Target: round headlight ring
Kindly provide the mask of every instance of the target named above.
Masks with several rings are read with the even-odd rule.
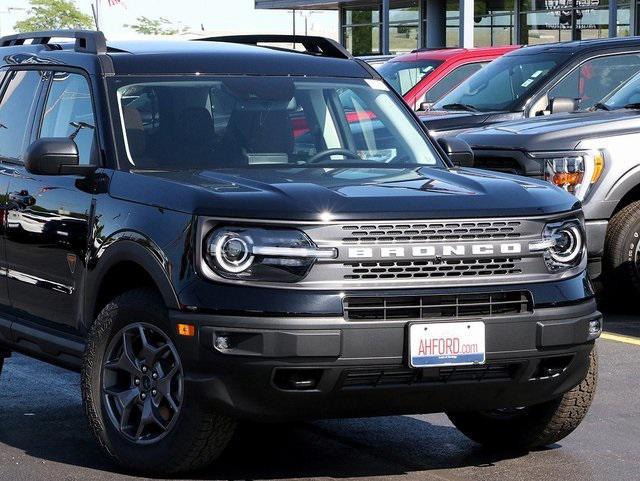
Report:
[[[552,248],[550,254],[553,259],[558,262],[567,264],[573,262],[582,253],[583,247],[583,236],[579,228],[575,225],[564,225],[553,233],[557,240],[561,236],[563,236],[564,246],[562,251],[558,251],[558,244]]]
[[[217,236],[211,242],[209,250],[210,254],[215,258],[215,262],[225,271],[236,274],[245,271],[250,267],[254,260],[250,244],[250,240],[242,237],[235,233],[228,232]]]

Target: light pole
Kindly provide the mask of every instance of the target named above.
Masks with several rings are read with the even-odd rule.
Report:
[[[300,14],[304,19],[304,28],[305,36],[309,35],[308,34],[308,24],[309,20],[313,14],[318,13],[317,11],[309,10],[303,10],[299,12]]]
[[[26,9],[27,8],[19,7],[13,7],[9,6],[4,9],[5,10],[0,10],[0,36],[2,36],[2,22],[1,24],[2,18],[2,14],[11,14],[12,12],[19,11],[25,11]]]

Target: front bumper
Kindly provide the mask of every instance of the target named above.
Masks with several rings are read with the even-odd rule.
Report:
[[[604,250],[605,241],[608,224],[608,220],[587,220],[586,223],[587,243],[588,255],[588,266],[589,276],[593,279],[597,279],[602,273],[602,258]]]
[[[188,387],[221,412],[242,418],[265,420],[283,420],[406,414],[503,408],[534,404],[549,400],[569,390],[585,377],[594,343],[588,333],[589,321],[602,318],[593,299],[565,306],[537,308],[533,313],[510,316],[483,317],[486,327],[486,364],[482,366],[415,369],[407,367],[407,320],[379,321],[348,321],[341,317],[263,317],[193,314],[177,311],[171,313],[172,322],[195,324],[199,336],[193,338],[178,337],[177,341],[187,373]],[[222,353],[214,347],[215,339],[221,334],[231,340],[229,348]]]

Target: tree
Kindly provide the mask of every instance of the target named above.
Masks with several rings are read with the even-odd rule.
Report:
[[[129,25],[128,23],[123,26],[133,29],[133,30],[140,34],[149,35],[173,35],[185,32],[187,29],[183,27],[181,28],[176,27],[171,21],[163,17],[156,19],[152,19],[145,16],[141,16],[136,18],[137,23]]]
[[[76,6],[73,0],[30,0],[30,10],[26,19],[18,22],[14,25],[15,30],[21,32],[64,29],[93,29],[94,25],[92,17],[81,12]]]

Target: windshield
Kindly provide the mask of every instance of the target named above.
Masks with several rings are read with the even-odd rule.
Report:
[[[408,92],[424,78],[431,74],[435,69],[443,63],[442,61],[432,60],[422,60],[420,61],[411,62],[403,61],[387,62],[378,68],[378,71],[393,88],[402,95]]]
[[[640,108],[640,73],[634,76],[602,101],[601,104],[605,105],[607,109],[611,110],[620,109],[627,107]]]
[[[484,111],[514,111],[521,98],[528,98],[538,85],[546,81],[558,66],[563,63],[566,57],[560,55],[547,52],[543,55],[536,54],[528,55],[520,53],[504,56],[492,62],[465,81],[434,104],[433,109]]]
[[[122,85],[132,80],[123,78],[114,80],[128,158],[135,169],[174,170],[273,167],[368,167],[443,166],[426,135],[398,98],[380,81],[365,79],[350,80],[294,79],[290,77],[163,77]]]

